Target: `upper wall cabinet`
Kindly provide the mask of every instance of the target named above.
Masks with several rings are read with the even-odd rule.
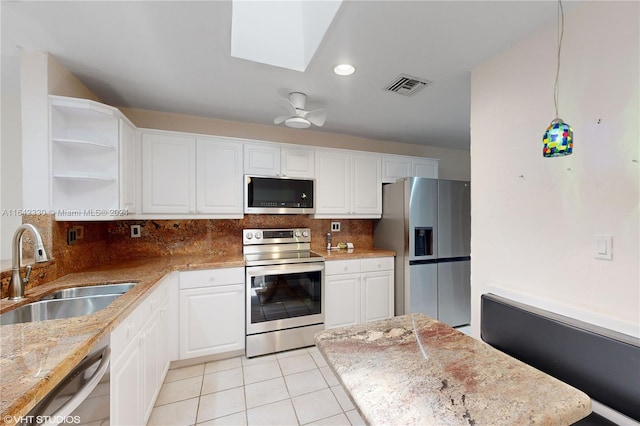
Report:
[[[122,152],[123,143],[135,140],[130,131],[132,126],[117,109],[89,100],[51,96],[50,102],[51,164],[51,185],[52,205],[57,220],[110,220],[127,215],[126,206],[121,196],[123,188],[123,178],[120,168],[120,161],[129,161],[127,151]],[[128,193],[129,202],[135,203]]]
[[[316,209],[315,218],[381,218],[382,206],[381,157],[377,154],[345,150],[319,149],[316,152]]]
[[[438,178],[438,160],[436,159],[417,157],[396,155],[386,154],[382,154],[382,183],[391,183],[395,182],[399,179],[406,177],[419,177]]]
[[[135,214],[140,212],[141,208],[140,202],[141,198],[140,190],[141,150],[136,128],[127,121],[121,119],[120,124],[121,156],[120,160],[121,168],[121,177],[120,192],[121,196],[120,205],[127,210],[129,214]]]
[[[209,137],[198,137],[188,134],[171,132],[146,131],[142,132],[142,186],[143,214],[167,214],[206,215],[206,217],[233,218],[242,218],[242,143],[223,138]]]
[[[264,176],[278,176],[301,177],[314,178],[314,149],[298,147],[291,147],[279,144],[265,143],[246,143],[244,146],[244,173],[248,174]]]

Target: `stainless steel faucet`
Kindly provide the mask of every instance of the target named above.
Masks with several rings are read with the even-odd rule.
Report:
[[[25,287],[29,280],[31,272],[32,266],[28,265],[26,268],[26,273],[24,279],[20,276],[21,254],[21,239],[24,232],[28,229],[33,235],[35,240],[34,245],[34,259],[36,263],[48,261],[49,259],[45,250],[41,236],[37,228],[30,224],[22,224],[17,229],[14,234],[12,242],[12,273],[11,280],[9,284],[9,300],[18,300],[24,298],[24,293]]]

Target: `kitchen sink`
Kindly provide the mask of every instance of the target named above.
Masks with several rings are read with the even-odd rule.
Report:
[[[36,301],[7,312],[0,315],[0,325],[68,318],[94,313],[106,307],[123,294],[105,294],[103,295],[98,295],[61,299],[55,299]]]
[[[75,287],[59,290],[52,293],[39,299],[40,300],[65,299],[90,296],[105,295],[119,295],[123,294],[135,286],[138,283],[119,283],[117,284],[110,284],[90,286]]]

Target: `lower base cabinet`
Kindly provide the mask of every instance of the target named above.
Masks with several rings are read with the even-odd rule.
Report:
[[[169,357],[168,344],[171,336],[164,331],[170,328],[170,320],[168,315],[169,291],[172,275],[168,275],[157,287],[111,334],[112,363],[110,373],[110,424],[115,425],[146,424],[169,366]]]
[[[202,356],[241,350],[245,349],[245,329],[244,268],[228,268],[222,269],[180,272],[179,309],[179,326],[180,344],[179,355],[181,360]]]
[[[362,259],[327,261],[325,265],[325,328],[330,328],[351,325],[393,317],[394,313],[394,266],[393,257],[382,257]]]

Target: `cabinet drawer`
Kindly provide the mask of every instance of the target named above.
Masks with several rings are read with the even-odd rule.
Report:
[[[376,258],[369,258],[361,260],[361,272],[371,272],[385,270],[394,270],[394,257],[378,257]]]
[[[203,270],[180,272],[179,278],[180,282],[179,288],[184,289],[215,286],[224,285],[244,283],[245,276],[244,273],[244,268],[239,267],[237,268],[226,268]]]
[[[341,274],[360,273],[360,258],[355,260],[334,260],[325,262],[325,275],[333,275]]]

